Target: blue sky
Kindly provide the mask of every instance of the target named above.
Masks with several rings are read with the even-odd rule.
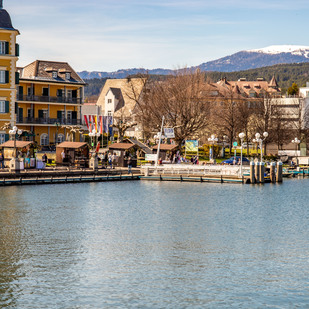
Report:
[[[9,12],[14,27],[21,31],[17,41],[21,45],[19,67],[38,59],[69,62],[76,71],[113,71],[121,69],[144,67],[148,69],[189,67],[226,56],[242,50],[261,48],[271,45],[302,45],[309,46],[309,38],[306,32],[309,27],[309,11],[308,0],[256,0],[131,0],[4,0],[4,8]]]

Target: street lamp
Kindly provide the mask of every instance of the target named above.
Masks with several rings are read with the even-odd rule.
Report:
[[[24,130],[18,129],[15,125],[12,130],[9,131],[9,133],[13,138],[14,136],[14,149],[15,155],[11,160],[11,164],[10,166],[11,170],[15,170],[16,171],[20,170],[20,166],[19,162],[18,157],[16,146],[16,137],[22,135],[23,131]]]
[[[209,159],[213,159],[214,155],[214,146],[215,142],[219,141],[217,140],[219,139],[214,136],[216,135],[211,135],[211,136],[209,139],[208,137],[208,141],[212,143],[211,156],[210,154]]]
[[[297,156],[298,145],[300,144],[300,140],[296,137],[294,137],[296,138],[291,141],[294,145],[295,143],[295,155],[297,158],[298,154]]]
[[[262,144],[263,142],[268,136],[269,135],[268,132],[264,132],[263,135],[264,139],[263,137],[262,139],[260,133],[256,133],[255,135],[255,139],[253,139],[254,144],[255,143],[259,143],[260,144],[261,156],[261,163],[263,160],[263,155]]]
[[[242,163],[243,151],[243,143],[245,135],[245,133],[241,132],[240,134],[239,132],[239,136],[241,143],[241,163],[240,174],[242,177],[242,167],[243,161]]]

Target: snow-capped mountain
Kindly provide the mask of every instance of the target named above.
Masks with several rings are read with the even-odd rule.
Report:
[[[209,71],[228,72],[239,71],[263,67],[279,64],[300,63],[305,62],[309,62],[309,46],[285,45],[276,45],[263,48],[243,51],[212,61],[207,62],[191,68],[194,69],[198,68],[202,71]],[[112,78],[124,78],[130,75],[147,72],[150,74],[159,74],[164,75],[171,74],[172,70],[162,69],[147,70],[145,69],[125,69],[114,72],[89,72],[85,71],[78,73],[83,79],[111,77]]]
[[[282,53],[289,53],[295,55],[306,56],[304,57],[309,58],[309,47],[307,46],[287,45],[274,45],[260,49],[247,50],[249,51],[247,52],[255,52],[268,54],[272,54],[274,55]]]

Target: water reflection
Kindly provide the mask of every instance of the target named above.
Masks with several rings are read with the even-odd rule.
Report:
[[[0,188],[1,199],[0,214],[0,259],[0,308],[108,308],[112,306],[126,308],[136,307],[140,308],[225,307],[261,308],[267,306],[288,307],[291,303],[301,307],[309,301],[307,292],[309,235],[307,202],[309,195],[306,190],[309,180],[290,180],[281,185],[249,186],[206,184],[128,182],[121,183],[58,185]]]

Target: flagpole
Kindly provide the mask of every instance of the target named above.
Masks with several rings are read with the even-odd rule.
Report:
[[[162,133],[164,122],[164,116],[162,116],[162,121],[160,134],[159,138],[159,142],[157,150],[157,154],[155,168],[157,169],[158,162],[159,158],[160,150],[161,141]]]

